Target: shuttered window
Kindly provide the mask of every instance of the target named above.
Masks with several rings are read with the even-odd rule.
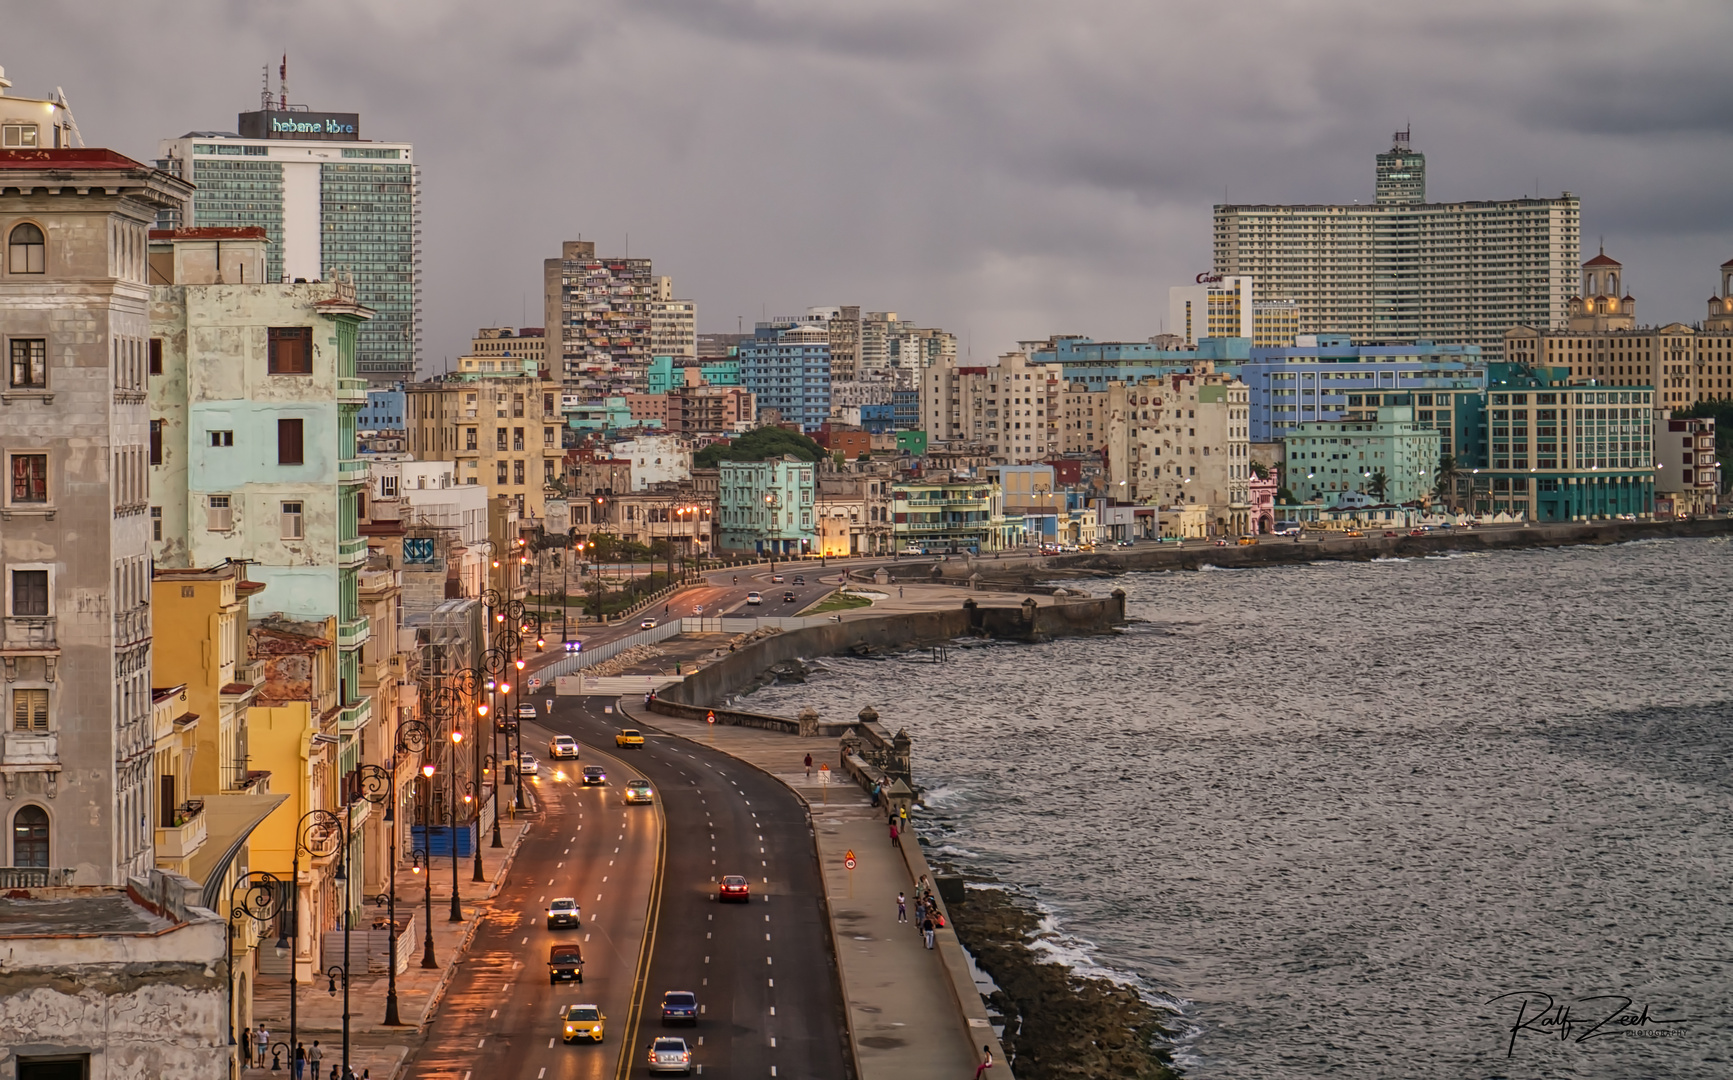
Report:
[[[48,691],[44,689],[19,689],[13,691],[13,732],[45,733],[49,730],[48,713]]]
[[[312,329],[308,327],[270,327],[268,331],[268,373],[274,375],[312,375]]]
[[[303,448],[303,420],[299,418],[278,419],[278,464],[283,465],[299,465],[304,463]]]

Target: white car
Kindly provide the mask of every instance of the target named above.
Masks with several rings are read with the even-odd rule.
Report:
[[[652,618],[646,618],[640,621],[640,629],[647,629],[654,628],[658,625],[656,619]]]
[[[692,1054],[684,1038],[662,1036],[654,1039],[649,1048],[648,1059],[649,1071],[653,1073],[675,1072],[685,1075],[691,1075],[693,1070]]]
[[[575,758],[579,757],[579,747],[575,739],[568,735],[556,735],[549,744],[550,757],[556,759]]]
[[[762,598],[760,592],[749,592],[746,598],[746,604],[755,606],[762,604]]]
[[[539,764],[536,758],[530,752],[523,752],[520,759],[520,774],[532,776],[539,775]]]

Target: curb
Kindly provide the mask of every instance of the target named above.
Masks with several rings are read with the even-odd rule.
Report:
[[[665,733],[725,755],[745,766],[761,772],[786,788],[803,807],[812,842],[812,852],[818,865],[825,916],[825,933],[842,999],[843,1013],[843,1026],[848,1038],[850,1060],[856,1080],[864,1076],[859,1054],[857,1035],[854,1028],[848,987],[836,942],[834,913],[831,904],[830,887],[816,839],[816,831],[811,812],[810,802],[806,797],[780,776],[727,750],[699,742],[679,733],[657,728]],[[639,726],[648,726],[628,712],[622,698],[616,702],[616,709]]]

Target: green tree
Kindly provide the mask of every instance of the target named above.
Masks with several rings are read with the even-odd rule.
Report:
[[[694,454],[693,465],[700,468],[715,468],[723,460],[742,461],[760,461],[788,454],[806,462],[819,462],[827,453],[816,441],[800,433],[777,427],[761,427],[748,432],[731,442],[717,442],[706,447]]]
[[[1249,466],[1251,473],[1260,480],[1264,480],[1268,477],[1269,473],[1268,467],[1262,463],[1257,461],[1252,461]]]
[[[1456,460],[1453,455],[1446,454],[1441,456],[1435,475],[1434,493],[1447,507],[1454,505],[1456,483],[1459,471]]]
[[[1389,488],[1389,478],[1381,468],[1371,476],[1368,485],[1370,494],[1380,503],[1384,502],[1387,496]]]

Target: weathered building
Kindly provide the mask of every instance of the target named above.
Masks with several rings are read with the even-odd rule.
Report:
[[[5,606],[0,648],[8,722],[0,740],[1,821],[8,844],[0,865],[65,868],[79,885],[115,886],[153,866],[151,769],[149,435],[146,383],[151,354],[147,276],[148,230],[158,211],[188,199],[191,186],[112,151],[100,149],[0,150],[0,335],[8,355],[7,379],[0,391],[0,452],[7,478],[0,504],[0,552]]]

